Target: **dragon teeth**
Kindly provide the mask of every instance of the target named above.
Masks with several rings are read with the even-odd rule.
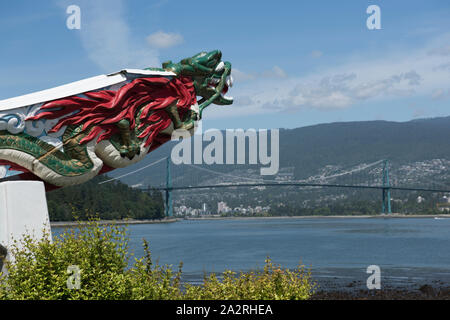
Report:
[[[235,99],[231,96],[224,95],[222,92],[221,95],[224,99],[231,100]]]
[[[228,77],[227,75],[226,82],[226,83],[228,87],[232,87],[233,85],[233,79],[231,75],[229,75]]]
[[[222,61],[216,66],[215,71],[217,72],[222,71],[224,69],[225,65],[223,61]]]

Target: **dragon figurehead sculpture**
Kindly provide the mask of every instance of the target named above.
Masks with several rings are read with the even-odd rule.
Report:
[[[231,63],[221,61],[222,55],[219,50],[204,52],[176,63],[170,61],[163,63],[162,68],[150,68],[142,70],[128,69],[112,74],[92,78],[44,91],[11,99],[0,101],[0,168],[24,172],[23,179],[38,179],[44,181],[49,188],[62,187],[82,183],[99,174],[130,165],[142,160],[146,154],[171,139],[171,133],[177,129],[185,129],[193,133],[196,121],[200,120],[204,109],[211,104],[228,105],[233,104],[233,99],[225,94],[234,82],[231,76]]]
[[[201,111],[207,106],[212,103],[220,105],[229,105],[233,103],[233,98],[226,96],[228,88],[232,86],[231,67],[231,63],[221,61],[221,53],[218,49],[208,53],[202,52],[190,58],[184,59],[179,63],[174,64],[170,61],[163,63],[163,68],[172,71],[177,74],[188,76],[192,78],[197,95],[203,98],[199,101],[200,117],[201,115]]]

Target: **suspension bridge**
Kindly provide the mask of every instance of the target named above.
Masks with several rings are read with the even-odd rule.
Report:
[[[280,169],[281,173],[270,179],[257,175],[258,170],[245,169],[223,172],[215,169],[220,169],[217,165],[211,168],[200,165],[191,164],[173,165],[167,156],[138,169],[102,182],[107,183],[119,179],[126,179],[134,175],[140,175],[142,183],[133,185],[144,190],[159,190],[164,193],[165,209],[165,215],[169,217],[173,216],[173,193],[178,191],[195,190],[213,190],[246,188],[277,188],[278,192],[282,188],[300,188],[304,190],[328,189],[332,188],[339,189],[379,191],[381,214],[392,214],[391,191],[443,193],[450,193],[450,186],[436,181],[431,183],[422,181],[418,184],[414,177],[409,177],[408,168],[398,168],[397,177],[393,183],[390,174],[390,164],[388,160],[380,160],[367,164],[361,164],[348,168],[327,166],[318,174],[301,180],[295,179],[292,171]],[[148,170],[145,175],[141,175],[144,170]]]

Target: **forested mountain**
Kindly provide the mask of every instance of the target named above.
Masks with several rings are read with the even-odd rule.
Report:
[[[315,175],[326,166],[334,166],[347,167],[363,163],[369,163],[382,159],[389,159],[393,167],[424,161],[436,159],[445,159],[450,160],[450,117],[423,119],[406,122],[375,121],[353,122],[342,122],[310,126],[293,129],[280,129],[280,168],[294,168],[294,179],[302,179]],[[161,165],[149,168],[121,179],[124,182],[130,185],[155,185],[155,177],[163,176],[160,171],[166,168]],[[169,156],[175,142],[169,142],[154,151],[138,164],[125,168],[115,170],[111,175],[116,176],[122,175],[143,167],[163,157]],[[216,171],[229,172],[259,167],[255,165],[203,165],[202,166]],[[199,172],[187,167],[182,169],[182,174],[196,176]],[[209,143],[204,142],[203,148]],[[224,158],[226,153],[224,149]]]
[[[116,181],[100,184],[99,183],[107,179],[103,176],[99,176],[83,184],[56,190],[47,193],[47,199],[49,212],[51,221],[67,221],[74,220],[74,213],[79,220],[85,220],[88,215],[97,215],[102,219],[122,219],[126,218],[139,219],[158,219],[164,217],[164,207],[162,197],[160,191],[146,192],[130,188],[126,184]]]
[[[329,123],[293,129],[280,129],[279,151],[280,169],[277,175],[260,177],[258,165],[212,165],[200,164],[193,166],[172,164],[172,178],[174,186],[203,184],[212,185],[259,179],[290,181],[306,179],[314,176],[331,175],[385,159],[389,159],[391,183],[403,186],[437,187],[450,189],[450,117],[423,119],[406,122],[374,121]],[[250,188],[177,191],[174,195],[174,207],[185,206],[200,209],[205,205],[214,213],[220,201],[225,201],[231,208],[242,207],[270,206],[273,214],[308,214],[318,212],[322,214],[326,212],[344,214],[349,213],[380,212],[381,197],[379,192],[359,190],[326,188],[312,189],[284,188]],[[166,164],[161,162],[154,166],[145,167],[149,164],[169,155],[176,142],[169,142],[153,152],[141,162],[131,167],[116,170],[112,174],[116,176],[131,173],[120,180],[135,187],[165,185]],[[399,212],[433,212],[436,208],[436,201],[442,194],[421,194],[414,192],[392,192],[393,208]],[[370,171],[365,171],[358,176],[357,184],[381,184],[383,163],[378,163],[378,167]],[[418,206],[415,199],[419,196],[425,197],[427,201]],[[215,174],[210,170],[227,174],[225,175]],[[341,179],[344,184],[355,184]],[[204,149],[210,142],[203,142]],[[140,168],[144,169],[136,173],[132,173]],[[354,176],[343,176],[351,180]],[[227,153],[224,149],[224,160]],[[246,152],[248,158],[248,146]]]
[[[381,159],[389,159],[393,166],[433,159],[450,159],[450,116],[445,118],[423,119],[406,122],[370,121],[362,122],[348,122],[325,124],[289,130],[283,130],[280,134],[280,161],[282,166],[295,166],[295,177],[300,179],[311,175],[325,165],[338,165],[349,166],[364,162],[368,163]]]

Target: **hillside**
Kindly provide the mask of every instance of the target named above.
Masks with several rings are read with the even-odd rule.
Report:
[[[129,218],[136,219],[158,219],[164,217],[164,208],[161,193],[156,191],[148,193],[133,189],[126,185],[118,181],[109,183],[99,184],[107,178],[99,176],[81,185],[63,188],[47,193],[47,199],[50,218],[51,221],[69,221],[74,220],[74,212],[80,220],[86,220],[88,215],[97,215],[102,219],[108,220]]]
[[[445,159],[450,160],[450,117],[425,119],[404,122],[374,121],[358,122],[343,122],[317,125],[293,129],[280,129],[280,168],[294,167],[295,179],[302,179],[316,174],[324,167],[330,165],[334,166],[347,167],[363,163],[370,163],[382,159],[389,159],[393,168],[412,163],[436,159]],[[142,161],[134,166],[115,170],[112,175],[119,176],[145,166],[163,157],[169,156],[175,142],[169,142],[153,152]],[[128,176],[120,180],[130,185],[143,184],[153,185],[152,178],[160,175],[160,168],[149,168],[137,174]],[[258,168],[254,165],[203,165],[204,167],[218,171],[229,172],[241,169]],[[189,174],[189,168],[184,168],[184,174]]]
[[[403,123],[382,121],[352,122],[325,124],[282,131],[280,141],[280,155],[282,166],[295,166],[295,178],[303,178],[312,174],[325,165],[336,165],[349,166],[364,162],[371,162],[381,159],[389,159],[394,167],[399,165],[426,160],[439,159],[450,159],[450,117],[443,118],[416,120]]]
[[[263,179],[288,181],[305,179],[309,177],[334,174],[382,159],[389,159],[391,182],[397,185],[408,186],[432,186],[439,185],[450,189],[450,142],[450,117],[402,122],[376,121],[330,123],[292,129],[280,129],[280,170],[276,176],[267,176]],[[195,190],[195,197],[191,192],[181,191],[174,194],[175,206],[189,206],[200,209],[205,202],[214,212],[219,201],[225,201],[231,206],[272,206],[312,209],[330,204],[342,206],[342,211],[347,211],[352,207],[367,208],[366,212],[379,210],[379,193],[334,189],[317,189],[313,190],[289,188],[276,189],[272,188],[247,188],[238,190],[227,189],[207,190]],[[202,164],[194,168],[186,165],[172,166],[173,185],[217,184],[235,182],[241,179],[261,179],[258,165],[210,165]],[[123,182],[133,186],[156,186],[165,184],[165,162],[121,178]],[[154,151],[141,162],[134,166],[114,171],[113,176],[123,175],[145,166],[169,155],[175,142],[171,142]],[[381,166],[359,177],[358,183],[368,184],[381,183]],[[418,195],[414,193],[403,193],[397,192],[392,195],[398,198],[397,209],[401,210],[409,200],[408,208],[413,207],[412,203]],[[228,174],[224,175],[211,174],[207,169]],[[353,203],[355,199],[372,203]],[[436,205],[429,203],[429,209]],[[440,195],[431,195],[435,199]],[[204,141],[203,148],[208,144]]]

